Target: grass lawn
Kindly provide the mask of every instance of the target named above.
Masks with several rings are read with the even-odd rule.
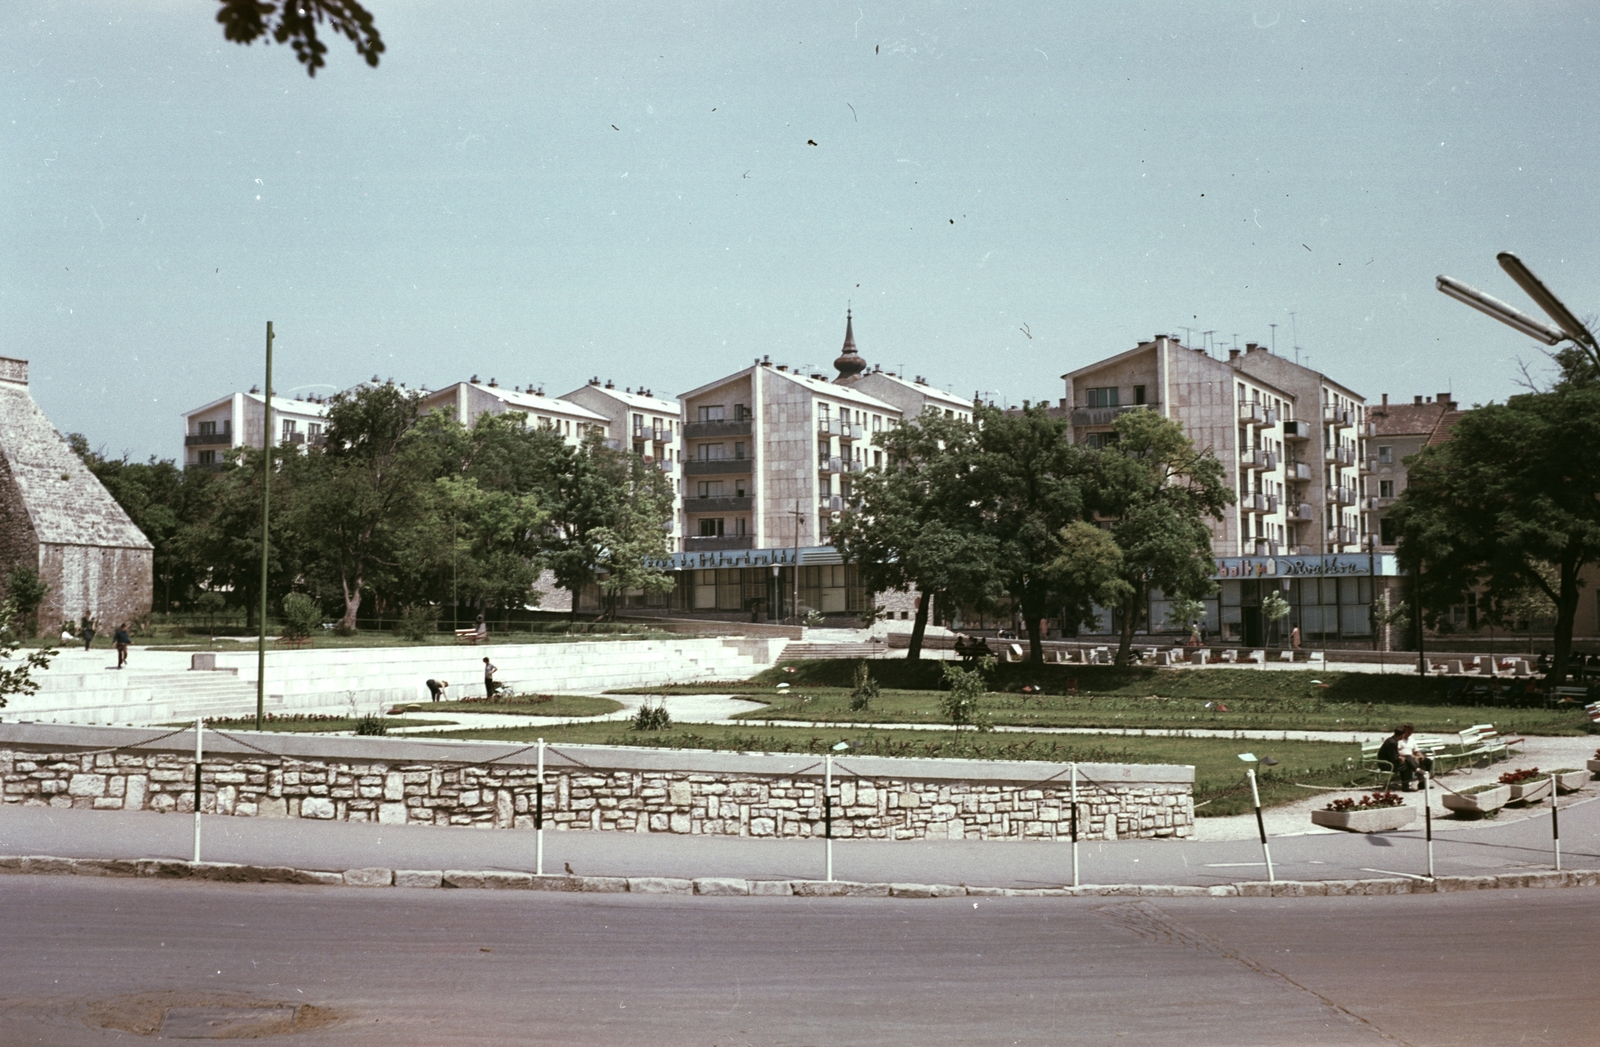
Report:
[[[610,698],[573,695],[519,695],[492,700],[474,699],[455,701],[401,703],[393,707],[390,712],[405,710],[430,714],[520,714],[534,716],[578,717],[595,717],[615,712],[623,708],[622,704]]]
[[[301,733],[329,733],[354,731],[360,718],[336,715],[302,714],[275,716],[269,714],[263,719],[262,730],[266,732]],[[224,731],[255,731],[255,717],[247,717],[206,720],[206,728]],[[401,727],[428,726],[449,726],[453,720],[426,720],[391,718],[382,718],[381,722],[386,729]],[[174,723],[164,726],[181,727],[186,724]]]
[[[1451,680],[1361,673],[1212,668],[1190,670],[1003,664],[995,666],[984,708],[998,725],[1040,726],[1377,731],[1410,721],[1420,733],[1454,733],[1474,724],[1491,722],[1503,731],[1544,735],[1582,735],[1592,731],[1584,712],[1469,704],[1451,697]],[[854,722],[941,722],[938,698],[941,662],[868,661],[873,676],[885,690],[867,712],[851,713],[847,701],[855,661],[817,660],[772,668],[747,681],[697,684],[647,690],[651,693],[720,693],[758,695],[772,705],[738,715],[743,719],[800,719]],[[779,697],[774,687],[779,682],[791,682],[790,694]],[[1027,684],[1039,689],[1037,696],[1020,693]]]
[[[1270,806],[1304,798],[1311,793],[1293,783],[1339,787],[1365,782],[1365,778],[1351,778],[1345,761],[1359,757],[1359,747],[1351,743],[1319,742],[1243,743],[1227,739],[1158,738],[1080,735],[1058,737],[873,729],[685,725],[658,732],[636,732],[620,721],[443,732],[420,732],[421,736],[492,740],[526,744],[541,736],[550,744],[570,743],[732,751],[823,754],[840,740],[849,741],[855,755],[1195,765],[1197,816],[1216,816],[1247,812],[1251,799],[1238,753],[1250,748],[1259,756],[1273,756],[1280,764],[1262,772],[1262,803]]]

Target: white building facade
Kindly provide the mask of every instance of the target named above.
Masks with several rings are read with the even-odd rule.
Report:
[[[184,451],[182,459],[185,468],[220,469],[225,464],[227,450],[239,447],[261,448],[265,398],[256,387],[246,392],[236,392],[184,414]],[[271,403],[270,431],[275,445],[320,446],[325,438],[326,401],[274,396]]]

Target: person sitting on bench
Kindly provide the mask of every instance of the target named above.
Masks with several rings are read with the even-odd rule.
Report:
[[[1393,734],[1383,742],[1378,751],[1377,758],[1390,764],[1399,775],[1403,791],[1413,791],[1413,780],[1419,770],[1432,772],[1433,760],[1420,750],[1412,739],[1414,727],[1409,723],[1396,728]]]

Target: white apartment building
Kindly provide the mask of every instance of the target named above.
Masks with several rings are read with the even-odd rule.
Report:
[[[455,383],[437,391],[423,393],[422,405],[425,411],[443,410],[470,428],[484,414],[511,414],[523,416],[529,426],[556,430],[569,444],[578,445],[593,431],[603,438],[609,435],[609,419],[605,415],[564,399],[546,396],[542,390],[534,387],[505,389],[493,378],[483,384],[475,374],[469,381]]]
[[[221,469],[228,449],[244,446],[258,448],[262,447],[263,399],[258,386],[246,392],[235,392],[184,414],[185,425],[183,462],[186,468]],[[271,405],[271,431],[276,445],[319,446],[324,438],[326,401],[318,399],[298,399],[274,396]]]
[[[682,425],[678,401],[655,398],[650,390],[619,389],[609,380],[602,384],[597,376],[585,385],[561,397],[563,401],[580,406],[605,418],[610,436],[605,442],[614,450],[630,451],[663,473],[671,483],[675,494],[671,535],[673,550],[681,547],[681,503],[683,492],[680,440]]]
[[[1254,646],[1285,637],[1298,626],[1306,643],[1370,644],[1374,633],[1370,611],[1374,593],[1394,583],[1398,571],[1394,559],[1369,548],[1363,470],[1367,468],[1365,403],[1359,393],[1254,343],[1222,360],[1162,334],[1132,350],[1063,374],[1074,441],[1099,446],[1111,439],[1115,417],[1128,410],[1155,410],[1180,422],[1199,448],[1214,453],[1240,500],[1212,529],[1218,591],[1207,600],[1207,636]],[[1276,588],[1291,608],[1274,635],[1261,610],[1262,600]],[[1157,633],[1166,630],[1169,604],[1156,592],[1149,601],[1147,626]],[[1108,612],[1101,625],[1109,632],[1116,624]]]

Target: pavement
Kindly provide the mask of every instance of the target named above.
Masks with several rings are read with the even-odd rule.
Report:
[[[1153,1047],[1502,1047],[1507,1044],[1581,1045],[1595,1043],[1593,950],[1599,928],[1592,890],[1507,890],[1424,896],[1289,898],[970,898],[926,899],[684,897],[471,890],[397,891],[47,876],[0,876],[0,1042],[21,1047],[79,1047],[235,1035],[302,1045],[648,1047],[757,1045],[1015,1047],[1139,1045]]]

